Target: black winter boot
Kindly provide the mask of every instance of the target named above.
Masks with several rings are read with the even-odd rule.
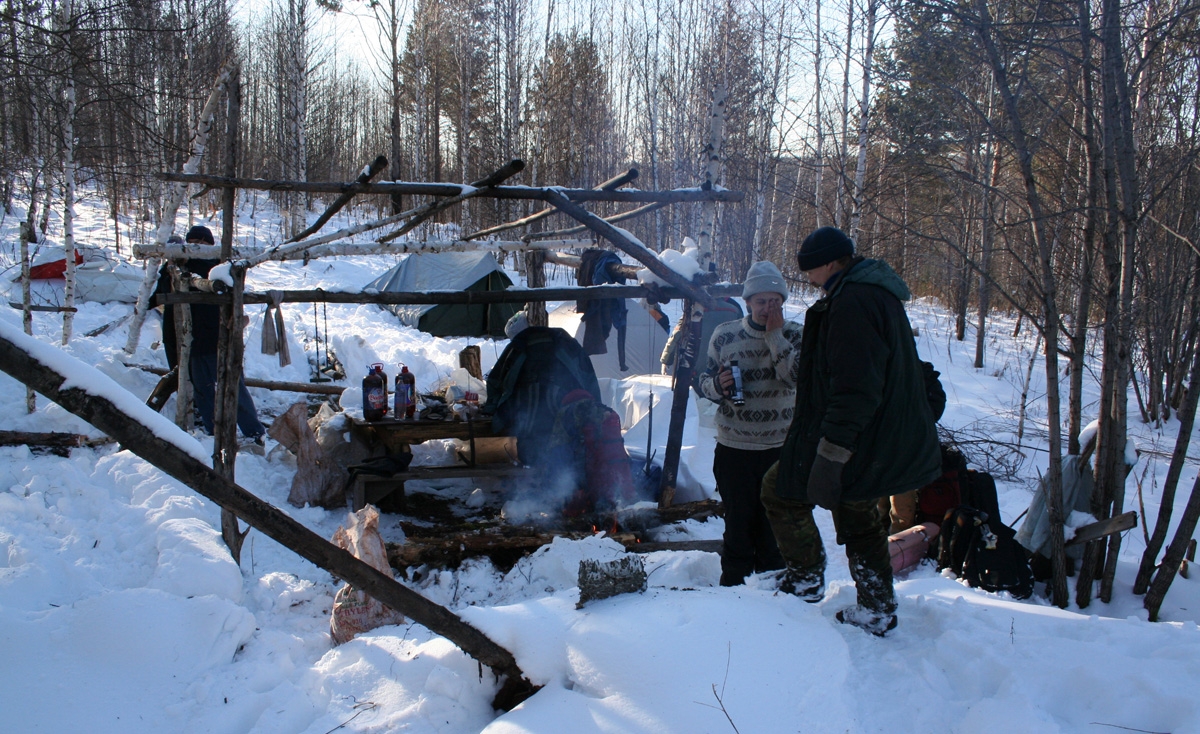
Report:
[[[888,631],[895,629],[898,623],[898,619],[894,613],[872,611],[860,605],[856,605],[836,612],[836,619],[841,623],[850,624],[878,637],[884,637]]]
[[[808,603],[817,603],[823,600],[825,588],[823,570],[819,569],[815,570],[803,571],[791,568],[787,568],[779,572],[779,591],[796,596]]]
[[[823,547],[818,546],[818,563],[811,566],[802,567],[790,565],[777,573],[779,591],[794,595],[809,603],[818,603],[824,598],[825,585],[824,580],[824,571],[826,558]]]
[[[895,613],[897,608],[890,565],[886,566],[883,571],[867,567],[861,558],[851,557],[850,562],[851,575],[855,580],[858,604],[838,612],[836,616],[839,622],[851,624],[877,636],[881,637],[897,626],[898,621]]]

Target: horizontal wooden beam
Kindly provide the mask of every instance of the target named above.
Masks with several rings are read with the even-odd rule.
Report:
[[[338,385],[315,383],[301,383],[264,380],[247,377],[243,377],[244,381],[247,387],[266,389],[275,391],[336,396],[340,395],[346,388]],[[165,368],[151,365],[126,364],[130,367],[161,376],[167,375],[169,371]]]
[[[282,291],[281,303],[327,303],[397,305],[524,303],[555,301],[573,301],[615,298],[642,298],[651,295],[682,299],[683,294],[671,288],[652,290],[639,286],[602,285],[586,287],[536,288],[532,289],[512,288],[501,291],[443,291],[374,293],[325,291],[320,289],[301,291]],[[231,296],[194,292],[158,294],[155,305],[183,303],[223,304],[227,302]],[[703,287],[703,291],[716,299],[741,295],[743,286],[739,284],[723,284]],[[268,294],[246,292],[244,296],[244,304],[265,304],[269,302]]]
[[[292,191],[310,193],[344,193],[353,187],[360,195],[375,194],[400,194],[456,197],[471,191],[472,187],[465,184],[398,182],[387,182],[357,185],[344,182],[302,182],[226,177],[203,174],[186,174],[170,172],[158,174],[159,178],[167,182],[191,183],[220,188],[230,187],[255,190]],[[493,186],[477,195],[486,198],[525,200],[547,200],[550,192],[555,192],[572,201],[649,202],[677,203],[710,201],[729,202],[741,202],[744,198],[743,192],[728,190],[705,190],[698,187],[661,191],[577,189],[517,186]]]
[[[362,242],[344,242],[320,245],[301,251],[289,252],[282,249],[270,254],[269,248],[234,248],[234,259],[256,259],[265,254],[268,261],[311,260],[324,257],[343,256],[420,254],[443,252],[487,251],[510,252],[521,252],[535,250],[584,249],[594,245],[591,239],[566,239],[544,240],[530,243],[523,240],[431,240],[379,243],[374,241]],[[175,260],[186,259],[220,259],[220,245],[170,244],[163,248],[152,244],[134,246],[133,255],[139,258],[158,257]]]
[[[1076,528],[1075,535],[1064,545],[1073,546],[1089,542],[1113,534],[1126,531],[1135,527],[1137,523],[1137,517],[1136,512],[1130,511],[1110,518]]]

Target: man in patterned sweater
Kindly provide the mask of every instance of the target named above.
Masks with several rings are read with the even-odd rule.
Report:
[[[802,327],[783,318],[782,308],[788,289],[777,266],[766,261],[754,263],[747,272],[743,293],[749,313],[745,318],[724,323],[715,328],[708,347],[707,368],[697,379],[697,391],[720,406],[716,417],[717,439],[713,465],[717,486],[725,507],[725,527],[720,584],[724,586],[740,585],[748,574],[782,569],[784,564],[760,499],[760,487],[763,474],[777,460],[793,416]],[[736,360],[741,374],[744,405],[734,405],[734,379],[730,364]]]

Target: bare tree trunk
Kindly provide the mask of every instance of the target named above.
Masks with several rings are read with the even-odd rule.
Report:
[[[977,329],[974,368],[983,369],[985,360],[986,329],[990,306],[991,286],[990,276],[995,230],[993,207],[993,192],[999,181],[1000,169],[1000,158],[997,154],[995,138],[990,124],[993,112],[994,91],[989,88],[988,105],[988,129],[984,131],[987,138],[985,143],[984,166],[986,181],[982,194],[980,239],[981,247],[979,267]]]
[[[1130,338],[1132,326],[1133,275],[1139,200],[1130,100],[1122,46],[1120,5],[1114,0],[1104,0],[1101,22],[1104,160],[1104,176],[1108,219],[1105,240],[1106,269],[1109,280],[1106,315],[1099,440],[1096,462],[1096,485],[1093,506],[1099,520],[1123,512],[1124,488],[1127,475],[1124,459],[1127,433],[1126,391],[1130,374]],[[1121,539],[1119,535],[1108,538],[1106,554],[1103,541],[1088,544],[1077,584],[1077,603],[1082,609],[1090,602],[1091,586],[1095,566],[1101,556],[1106,557],[1099,597],[1106,602],[1110,599]]]
[[[822,37],[821,16],[822,0],[815,0],[815,30],[814,75],[815,99],[814,99],[816,131],[814,202],[815,229],[822,226],[822,189],[824,169],[824,123],[822,117],[822,97],[823,91],[822,78]],[[798,166],[797,181],[797,191],[799,186],[801,166]]]
[[[236,457],[238,452],[237,437],[237,411],[244,352],[243,329],[243,298],[245,279],[245,266],[240,264],[231,267],[233,282],[231,303],[220,307],[216,384],[214,388],[214,442],[213,469],[232,484],[235,480]],[[233,177],[237,175],[238,130],[240,121],[241,89],[239,75],[235,73],[230,80],[227,105],[225,165],[226,175]],[[230,262],[232,255],[237,188],[224,188],[221,248],[221,262]],[[230,509],[222,508],[221,516],[222,536],[235,562],[240,564],[240,552],[246,533],[239,530],[237,517]]]
[[[1200,394],[1200,348],[1194,354],[1186,401],[1178,412],[1179,426],[1176,443],[1163,488],[1159,511],[1152,535],[1143,553],[1133,588],[1135,594],[1147,593],[1156,566],[1155,562],[1166,538],[1173,511],[1177,487],[1186,459]]]
[[[212,123],[218,104],[223,96],[230,77],[235,68],[234,62],[231,58],[223,67],[199,117],[192,138],[191,154],[183,169],[184,173],[196,173],[206,151]],[[129,333],[125,349],[126,354],[133,354],[136,350],[152,292],[157,281],[160,261],[157,257],[147,261],[147,272],[140,289],[137,302],[130,322]],[[171,185],[156,235],[155,241],[159,247],[164,247],[174,228],[176,214],[187,192],[187,184],[176,183]]]
[[[20,228],[21,287],[22,291],[22,322],[24,332],[28,335],[32,335],[32,320],[30,278],[30,261],[29,244],[36,241],[36,231],[31,217],[35,211],[36,193],[36,173],[31,178],[31,200],[29,212],[30,216],[26,222],[22,222]],[[36,396],[32,388],[26,386],[26,407],[27,413],[32,414],[36,409]]]
[[[855,174],[849,235],[854,239],[858,240],[862,213],[862,208],[869,143],[870,121],[870,91],[873,55],[875,40],[875,29],[879,0],[868,0],[865,34],[866,42],[863,59],[863,71],[858,142],[858,157]]]
[[[1026,201],[1031,219],[1031,232],[1038,255],[1040,270],[1040,286],[1044,323],[1041,330],[1045,340],[1047,420],[1049,451],[1049,463],[1046,481],[1047,513],[1051,523],[1051,547],[1053,571],[1051,582],[1052,602],[1063,609],[1068,604],[1065,546],[1063,527],[1061,432],[1061,403],[1058,379],[1059,318],[1052,238],[1046,230],[1047,222],[1033,166],[1033,152],[1026,132],[1018,98],[1010,86],[1007,66],[996,45],[992,32],[991,10],[984,0],[975,0],[977,30],[987,55],[996,85],[1011,127],[1011,140],[1023,180]]]
[[[308,0],[288,0],[287,33],[285,44],[287,50],[286,67],[285,123],[287,131],[286,147],[287,153],[287,178],[296,181],[307,181],[307,97],[310,29]],[[289,194],[289,219],[288,236],[294,236],[307,228],[307,195],[295,192]]]
[[[1175,535],[1144,598],[1144,607],[1149,611],[1149,621],[1157,621],[1160,607],[1179,569],[1187,548],[1196,529],[1200,514],[1200,476],[1198,476]]]
[[[849,0],[847,12],[847,26],[842,88],[841,131],[838,145],[837,178],[834,218],[835,225],[841,228],[846,228],[844,196],[847,182],[846,171],[846,163],[848,155],[849,95],[850,87],[850,64],[853,45],[854,15],[857,0]]]
[[[193,405],[193,390],[190,378],[190,363],[192,336],[191,306],[187,304],[175,304],[172,309],[175,327],[177,350],[177,376],[176,409],[175,424],[184,431],[190,431],[194,426]],[[173,264],[168,264],[172,285],[172,292],[182,293],[188,290],[187,282],[182,278],[178,267]]]
[[[546,286],[545,269],[545,253],[540,251],[530,251],[525,254],[524,260],[528,288],[542,288]],[[545,303],[541,301],[526,303],[525,309],[529,326],[548,326],[548,316]]]
[[[74,212],[76,181],[75,119],[77,107],[73,48],[75,19],[73,0],[65,0],[60,9],[61,17],[59,24],[64,46],[65,82],[64,94],[66,109],[63,130],[64,180],[63,193],[64,197],[63,228],[65,264],[63,328],[61,342],[64,346],[69,343],[72,333],[75,299],[75,257]]]

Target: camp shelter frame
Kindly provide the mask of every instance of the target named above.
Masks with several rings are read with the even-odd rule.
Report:
[[[399,224],[393,231],[361,247],[375,254],[406,251],[404,241],[391,245],[397,234],[411,231],[417,224],[468,198],[544,201],[550,206],[528,217],[475,233],[451,244],[449,249],[466,249],[471,238],[528,224],[555,213],[564,214],[639,262],[670,287],[670,295],[659,289],[635,286],[617,293],[612,286],[558,289],[531,288],[492,292],[453,291],[424,293],[335,293],[322,290],[283,292],[281,302],[406,304],[447,303],[543,303],[549,300],[584,300],[620,297],[682,297],[688,315],[715,306],[720,295],[708,291],[667,266],[648,247],[609,220],[626,218],[674,203],[698,202],[707,205],[700,240],[707,246],[715,218],[715,203],[743,201],[743,193],[717,187],[711,158],[703,186],[665,191],[645,191],[614,188],[637,179],[637,169],[631,169],[591,189],[503,185],[504,181],[524,169],[524,163],[516,158],[486,177],[470,184],[399,182],[371,183],[369,179],[387,166],[380,155],[354,182],[305,182],[243,178],[192,173],[162,173],[159,178],[177,185],[195,184],[224,190],[223,232],[219,258],[230,263],[231,288],[220,282],[198,282],[199,290],[158,297],[158,303],[215,303],[227,307],[229,329],[223,330],[219,352],[229,358],[219,360],[230,383],[218,382],[215,434],[219,437],[213,454],[223,456],[236,451],[236,390],[229,389],[241,375],[241,339],[232,339],[245,303],[267,303],[268,295],[244,292],[245,271],[258,264],[278,259],[309,258],[337,242],[369,230]],[[441,198],[389,217],[318,237],[316,224],[301,234],[307,238],[290,241],[245,258],[233,258],[231,205],[238,189],[339,194],[317,223],[324,223],[356,195],[422,195]],[[669,505],[673,498],[683,417],[673,408],[664,475],[664,505]],[[638,203],[644,206],[604,219],[586,210],[579,203],[588,201]],[[526,257],[531,286],[544,286],[541,251],[554,248],[546,241],[525,245],[535,255]],[[685,399],[691,372],[675,386]],[[159,252],[142,252],[152,257],[169,254],[164,244]],[[347,254],[357,249],[344,243],[338,252]],[[526,249],[514,243],[504,243],[514,250]],[[576,240],[566,240],[562,246],[575,246]],[[185,254],[171,252],[172,260]]]

